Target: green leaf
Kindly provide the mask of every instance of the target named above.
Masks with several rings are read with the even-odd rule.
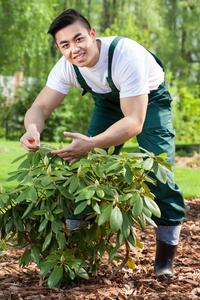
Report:
[[[51,213],[47,212],[45,215],[46,219],[50,221],[54,221],[54,215]]]
[[[46,237],[42,247],[42,251],[45,251],[43,250],[47,249],[51,242],[52,236],[52,231],[50,231],[50,232]]]
[[[156,228],[157,228],[157,226],[155,222],[150,218],[146,216],[145,217],[146,221],[151,225]]]
[[[53,182],[51,177],[50,176],[46,176],[42,178],[41,183],[44,187],[45,187],[52,183]]]
[[[36,189],[32,186],[29,191],[29,194],[32,201],[35,202],[37,201],[37,194]]]
[[[63,273],[63,267],[64,266],[60,265],[56,267],[55,267],[48,280],[48,287],[53,288],[51,287],[55,287],[57,283],[61,280]]]
[[[33,208],[35,204],[33,202],[29,204],[26,210],[22,216],[22,220],[23,219],[27,216],[28,216],[28,215],[31,211]]]
[[[40,145],[39,149],[40,153],[45,155],[46,154],[50,153],[54,150],[55,150],[57,149],[49,145],[43,144],[41,145]]]
[[[122,232],[124,237],[127,238],[128,238],[128,237],[130,234],[130,229],[128,221],[128,218],[125,212],[122,212],[123,219],[122,228]]]
[[[29,170],[24,170],[26,171],[22,171],[21,173],[17,178],[17,182],[19,182],[23,181],[26,176],[29,172]]]
[[[114,170],[118,168],[120,163],[118,162],[114,163],[112,163],[107,169],[106,167],[106,171],[105,169],[106,173],[110,173],[109,172]]]
[[[20,164],[18,168],[19,170],[22,169],[30,169],[31,165],[29,160],[27,159],[25,160]]]
[[[154,161],[154,159],[152,158],[148,158],[144,160],[142,166],[142,168],[146,170],[150,170],[152,168]]]
[[[159,208],[155,201],[150,198],[145,196],[144,199],[145,203],[147,207],[155,216],[159,218],[161,217],[161,213]]]
[[[75,215],[80,213],[85,209],[87,205],[87,201],[84,201],[81,203],[75,208],[74,213]]]
[[[105,193],[113,197],[114,197],[114,193],[111,189],[106,186],[102,186],[101,184],[101,187]]]
[[[18,178],[19,174],[15,174],[17,175],[14,175],[10,177],[9,177],[5,180],[8,182],[16,180]]]
[[[140,225],[143,230],[146,228],[146,219],[144,213],[141,213],[139,217],[138,216],[138,221]]]
[[[124,242],[125,238],[121,231],[118,231],[117,233],[116,240],[116,244],[120,247]]]
[[[38,265],[39,270],[40,268],[39,275],[40,276],[45,276],[48,272],[49,271],[59,263],[58,261],[46,261]]]
[[[137,200],[133,205],[132,210],[132,214],[134,218],[137,218],[140,213],[142,212],[143,206],[143,201],[140,196],[139,196]]]
[[[66,244],[66,239],[63,233],[59,231],[56,235],[57,243],[58,241],[59,248],[63,250],[65,248]]]
[[[96,191],[96,193],[99,198],[103,198],[105,194],[103,190],[100,188],[99,187]]]
[[[158,180],[163,183],[166,183],[167,179],[167,175],[165,170],[162,167],[157,161],[154,161],[153,168],[154,173]]]
[[[97,202],[93,200],[92,201],[92,207],[94,211],[98,214],[100,214],[101,213],[100,208]]]
[[[87,238],[87,244],[89,245],[93,242],[97,232],[98,227],[97,223],[93,223],[91,228],[87,231],[87,235],[86,240]]]
[[[0,208],[4,208],[5,206],[5,204],[2,200],[0,195]]]
[[[136,247],[136,240],[132,233],[128,236],[128,238],[127,239],[130,244],[134,247]]]
[[[95,174],[100,178],[103,176],[104,168],[100,167],[102,166],[97,166],[94,170]]]
[[[7,221],[5,228],[6,234],[11,233],[9,232],[13,229],[14,221],[12,217],[11,216],[8,222]]]
[[[24,190],[16,200],[17,203],[19,203],[23,201],[29,197],[29,192],[30,188],[26,188],[28,189]]]
[[[54,233],[58,233],[60,228],[59,227],[56,221],[55,220],[51,222],[51,227]]]
[[[107,153],[105,150],[98,148],[93,149],[98,153],[102,155],[105,155],[106,157]]]
[[[128,164],[125,164],[123,170],[125,179],[128,184],[131,184],[133,180],[133,175],[131,170]]]
[[[67,273],[69,273],[70,279],[73,280],[74,280],[76,276],[75,275],[75,274],[71,268],[67,265],[64,265],[64,267]]]
[[[90,189],[86,192],[85,196],[85,199],[91,199],[95,193],[95,189]]]
[[[114,152],[115,148],[116,147],[112,146],[108,149],[108,155],[112,155]]]
[[[46,210],[37,210],[39,211],[34,211],[34,215],[45,215],[46,214]]]
[[[11,164],[12,164],[18,161],[27,156],[28,156],[29,153],[25,153],[27,154],[24,154],[18,157],[11,162]]]
[[[20,218],[20,217],[16,219],[14,219],[14,223],[17,229],[21,232],[23,232],[24,229],[22,221]]]
[[[125,194],[119,198],[119,201],[122,202],[127,200],[131,198],[132,196],[132,194],[130,193],[126,193],[128,194]]]
[[[32,158],[32,164],[33,166],[37,166],[39,164],[41,157],[41,156],[38,150],[37,152],[35,152]]]
[[[61,209],[57,209],[52,212],[55,214],[59,214],[63,212],[63,210]]]
[[[44,229],[46,228],[48,222],[49,221],[45,218],[40,225],[38,231],[40,232]]]
[[[79,269],[76,269],[76,274],[81,277],[85,279],[89,279],[88,273],[86,272],[84,268],[80,267]]]
[[[150,218],[151,218],[152,214],[152,212],[145,206],[144,205],[142,210],[145,215],[146,216]]]
[[[19,267],[24,267],[25,265],[25,261],[28,250],[29,251],[27,247],[20,258],[19,263]]]
[[[78,186],[79,182],[79,178],[76,176],[74,176],[71,181],[69,187],[69,192],[71,193],[75,192]]]
[[[119,208],[119,207],[116,206],[112,211],[110,217],[110,223],[111,229],[115,232],[116,232],[121,228],[123,220],[122,214]]]
[[[58,187],[58,188],[60,192],[65,198],[70,199],[74,199],[75,198],[73,194],[69,193],[67,189],[65,187],[59,186]]]
[[[103,238],[100,240],[99,247],[99,252],[100,256],[103,256],[104,253],[106,248],[105,242]]]
[[[109,254],[109,262],[111,262],[115,256],[119,248],[118,244],[117,246],[113,248]]]
[[[112,204],[107,204],[103,206],[102,212],[99,217],[98,224],[99,226],[106,222],[106,221],[109,217],[111,213],[113,207]]]
[[[7,204],[9,201],[9,195],[5,193],[4,192],[1,196],[1,200],[5,203],[3,204]]]
[[[41,263],[40,262],[41,257],[40,256],[40,252],[37,246],[36,245],[32,245],[30,251],[31,249],[31,257],[33,261],[37,264]]]

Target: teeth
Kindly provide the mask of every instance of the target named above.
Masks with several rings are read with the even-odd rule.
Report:
[[[77,57],[77,59],[81,58],[84,54],[81,54],[81,55]]]

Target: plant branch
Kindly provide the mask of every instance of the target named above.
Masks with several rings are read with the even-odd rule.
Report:
[[[126,252],[126,256],[124,260],[122,262],[114,271],[109,278],[109,280],[112,280],[115,275],[117,274],[120,269],[122,269],[127,262],[129,257],[130,247],[128,243],[127,239],[125,239]]]

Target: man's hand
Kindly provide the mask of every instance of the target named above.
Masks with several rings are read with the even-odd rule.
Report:
[[[63,134],[67,137],[73,138],[72,139],[72,141],[70,145],[62,149],[52,151],[52,154],[55,154],[67,161],[71,163],[73,163],[79,159],[81,157],[87,154],[87,152],[91,151],[94,149],[94,145],[91,139],[88,137],[84,135],[77,133],[64,132]]]
[[[27,150],[27,151],[32,152],[36,151],[40,145],[40,134],[37,130],[36,126],[33,124],[31,125],[30,125],[26,133],[21,137],[20,141],[20,145]]]

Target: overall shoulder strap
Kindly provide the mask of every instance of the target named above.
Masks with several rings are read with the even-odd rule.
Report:
[[[83,95],[88,92],[92,91],[92,89],[90,88],[81,74],[78,67],[77,66],[73,64],[73,66],[77,76],[77,79],[79,83],[83,90],[82,96]]]
[[[110,45],[109,49],[108,58],[108,77],[106,78],[109,85],[112,90],[115,89],[116,91],[116,88],[113,82],[112,77],[111,71],[113,55],[115,48],[119,41],[120,40],[123,38],[125,38],[125,36],[119,36],[115,38]]]
[[[164,68],[163,64],[159,58],[154,54],[148,50],[154,58],[159,65],[160,65],[163,70],[164,71],[165,71]]]

